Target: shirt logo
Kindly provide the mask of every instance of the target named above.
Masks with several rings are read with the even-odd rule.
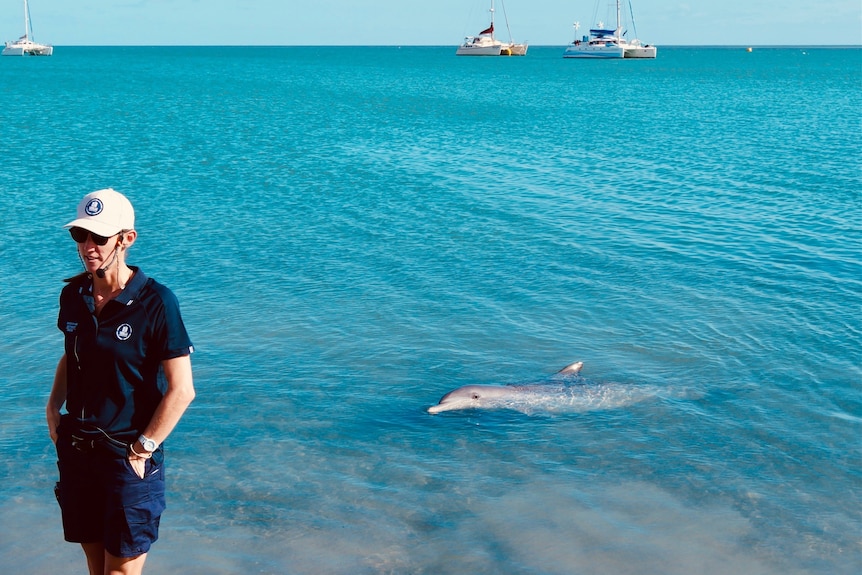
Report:
[[[131,337],[132,329],[130,325],[126,323],[124,323],[117,328],[116,332],[116,336],[118,340],[123,341],[127,340]]]
[[[84,210],[87,215],[92,216],[96,216],[100,214],[103,209],[103,205],[102,201],[98,198],[92,198],[86,205]]]
[[[69,321],[70,322],[66,322],[66,324],[65,331],[68,333],[72,333],[76,331],[78,324],[77,322],[73,322]]]

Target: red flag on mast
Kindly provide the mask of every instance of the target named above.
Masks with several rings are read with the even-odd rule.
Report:
[[[492,22],[490,27],[486,29],[479,33],[479,35],[492,34],[493,34],[494,31],[494,27],[493,22]]]

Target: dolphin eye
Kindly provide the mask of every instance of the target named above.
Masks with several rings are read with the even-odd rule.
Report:
[[[472,399],[477,400],[478,400],[480,396],[479,395],[478,393],[473,393],[472,395]]]

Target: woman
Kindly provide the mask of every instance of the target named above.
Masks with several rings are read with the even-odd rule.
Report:
[[[126,197],[110,188],[90,193],[78,204],[76,219],[67,224],[86,272],[70,279],[61,294],[58,326],[65,336],[65,352],[58,365],[46,410],[49,431],[58,453],[59,481],[56,488],[66,540],[82,544],[91,575],[141,573],[151,544],[157,539],[160,516],[165,507],[164,455],[162,445],[195,396],[190,358],[193,350],[173,292],[126,263],[126,253],[136,240],[133,207]],[[60,414],[65,402],[66,414]]]

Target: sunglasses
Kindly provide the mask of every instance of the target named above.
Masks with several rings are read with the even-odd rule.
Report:
[[[111,237],[118,235],[116,234],[107,237],[95,234],[83,228],[77,227],[72,227],[69,231],[72,238],[76,243],[82,243],[86,242],[88,236],[90,236],[95,244],[99,246],[104,246]]]

